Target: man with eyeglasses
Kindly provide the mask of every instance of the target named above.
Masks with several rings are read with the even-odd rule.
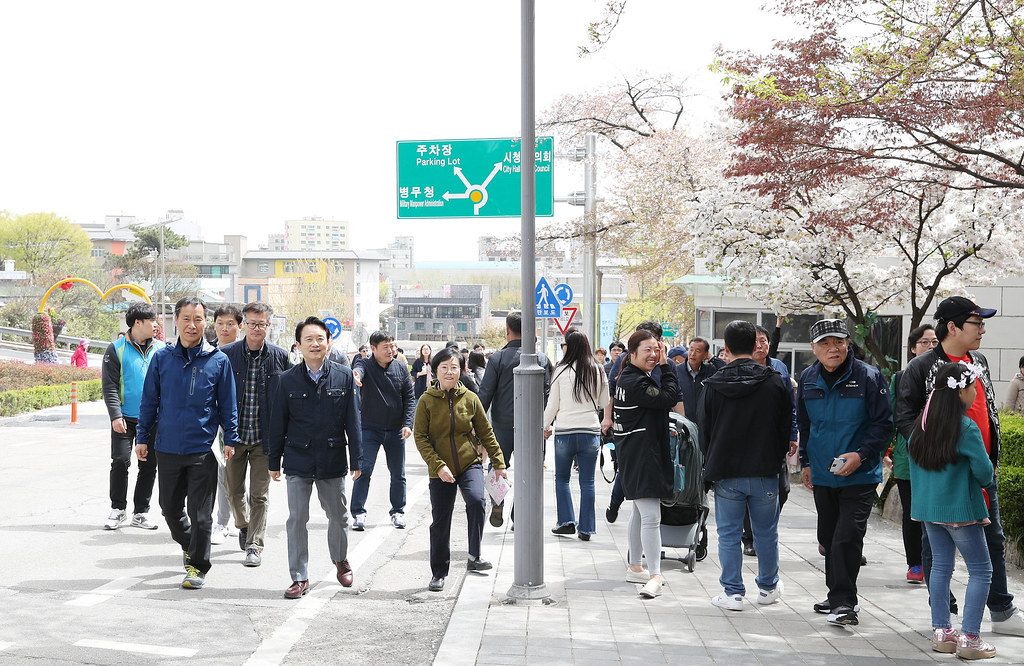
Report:
[[[237,402],[239,445],[235,448],[234,456],[226,462],[225,477],[228,497],[239,539],[239,546],[245,553],[244,566],[256,567],[261,565],[269,503],[269,486],[268,449],[269,417],[268,392],[271,380],[292,366],[287,350],[266,340],[273,311],[270,305],[257,301],[245,305],[242,310],[244,339],[222,347],[230,362],[235,380]],[[246,470],[249,474],[248,502],[246,488]]]
[[[977,379],[977,397],[966,413],[978,426],[993,465],[998,469],[1000,426],[994,391],[986,357],[978,352],[986,327],[985,320],[994,316],[997,310],[982,308],[965,297],[950,297],[940,303],[935,314],[938,345],[913,359],[907,367],[899,384],[895,410],[895,424],[900,433],[909,440],[918,417],[924,408],[939,368],[945,363],[956,362],[980,366],[981,371]],[[992,565],[992,576],[987,601],[992,620],[992,632],[1024,636],[1024,614],[1013,604],[1013,596],[1008,590],[1004,549],[1005,540],[998,512],[997,485],[994,479],[984,490],[987,496],[990,522],[984,529]],[[926,532],[922,539],[922,563],[925,582],[929,581],[932,562],[931,551]],[[951,608],[955,607],[955,599],[950,596]]]

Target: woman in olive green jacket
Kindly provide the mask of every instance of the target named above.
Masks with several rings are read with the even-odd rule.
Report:
[[[471,436],[474,431],[492,459],[494,469],[499,477],[505,478],[505,462],[484,409],[477,396],[458,381],[461,371],[461,356],[458,349],[448,348],[435,355],[431,362],[433,374],[437,378],[419,398],[414,423],[414,440],[430,474],[429,487],[433,519],[430,529],[430,561],[432,577],[428,587],[432,591],[441,591],[450,566],[450,532],[457,487],[465,500],[468,523],[469,555],[467,570],[482,571],[492,568],[491,563],[480,558],[480,546],[483,532],[486,506],[481,456]]]

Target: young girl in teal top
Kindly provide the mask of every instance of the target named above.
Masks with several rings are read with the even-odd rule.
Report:
[[[964,660],[995,657],[995,648],[980,638],[980,626],[992,577],[992,566],[983,528],[989,521],[986,498],[982,489],[992,483],[993,466],[985,449],[980,429],[965,413],[966,407],[975,401],[978,369],[959,363],[947,363],[940,367],[935,377],[933,390],[919,418],[908,446],[912,490],[912,519],[923,522],[933,554],[929,591],[933,630],[932,647],[936,652],[955,653]],[[962,626],[959,632],[951,628],[948,597],[956,550],[960,551],[968,568],[969,578],[964,605]]]

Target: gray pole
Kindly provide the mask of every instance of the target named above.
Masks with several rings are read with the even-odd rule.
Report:
[[[547,600],[550,596],[544,582],[543,559],[543,468],[542,443],[543,381],[545,370],[539,365],[536,351],[535,264],[535,149],[535,37],[534,0],[521,0],[521,140],[522,346],[520,364],[514,371],[514,419],[516,471],[514,482],[514,495],[517,523],[514,550],[514,581],[507,594],[510,600]]]
[[[166,293],[165,274],[165,267],[164,228],[168,220],[160,223],[160,290],[159,321],[165,340],[169,340],[168,333],[168,329],[166,325],[165,310]]]
[[[582,320],[583,330],[595,349],[599,346],[598,335],[598,310],[599,294],[597,290],[596,210],[597,206],[596,187],[596,134],[589,133],[585,135],[584,192],[584,230],[583,279]]]

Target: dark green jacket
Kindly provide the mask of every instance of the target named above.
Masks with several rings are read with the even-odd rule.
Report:
[[[428,468],[430,477],[437,478],[440,470],[447,465],[451,473],[456,477],[473,464],[481,462],[481,457],[470,435],[475,430],[476,436],[490,455],[495,468],[502,468],[506,466],[499,446],[480,400],[460,382],[451,391],[442,391],[436,379],[419,399],[415,415],[413,432],[417,447]]]

